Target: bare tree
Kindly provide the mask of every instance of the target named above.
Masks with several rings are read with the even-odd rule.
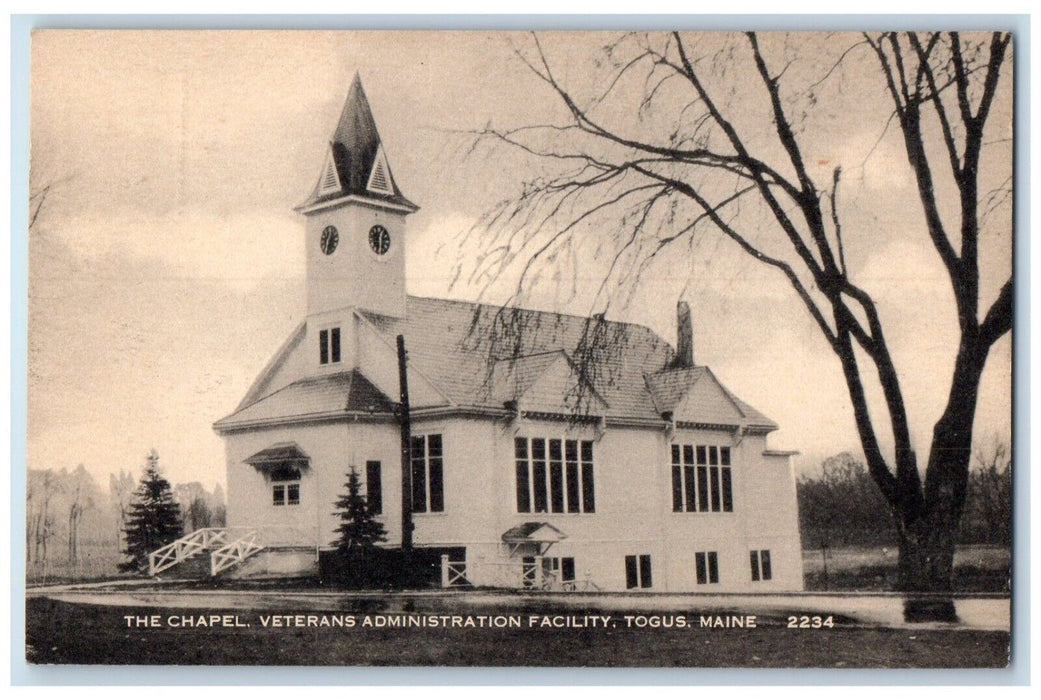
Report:
[[[52,469],[45,470],[30,470],[28,477],[28,485],[29,499],[27,511],[28,525],[31,532],[32,552],[32,560],[38,562],[46,561],[48,556],[48,544],[54,532],[54,515],[51,508],[52,501],[60,493],[60,482]]]
[[[1011,541],[1012,495],[1012,458],[1007,443],[996,436],[989,444],[976,450],[970,470],[966,506],[962,522],[962,541],[969,542],[1009,545]]]
[[[92,477],[81,463],[72,473],[66,476],[66,503],[68,510],[68,560],[73,563],[77,562],[81,519],[85,511],[95,507],[98,489]]]
[[[890,33],[826,36],[835,60],[812,79],[794,69],[802,39],[789,36],[629,34],[606,46],[599,62],[609,74],[573,87],[535,35],[530,48],[516,52],[562,107],[563,121],[480,131],[477,141],[506,146],[537,162],[542,173],[483,220],[471,235],[485,236],[485,250],[472,280],[503,278],[509,265],[521,267],[517,289],[574,256],[581,231],[592,227],[612,255],[601,291],[619,268],[634,281],[660,251],[694,239],[707,228],[785,278],[840,364],[869,472],[892,514],[900,543],[900,588],[910,592],[945,592],[951,589],[955,535],[964,505],[980,377],[993,344],[1012,329],[1012,272],[988,308],[982,308],[979,257],[981,223],[988,214],[1009,204],[1011,158],[997,161],[1008,174],[994,191],[980,192],[981,157],[988,147],[1009,139],[986,140],[995,97],[1010,90],[1009,34]],[[934,429],[923,476],[914,449],[901,381],[875,298],[853,279],[850,242],[859,231],[845,231],[839,193],[843,170],[837,165],[823,178],[809,159],[812,132],[802,129],[807,114],[820,109],[821,85],[843,70],[852,55],[875,67],[868,77],[893,107],[889,122],[876,124],[879,134],[896,124],[925,219],[924,232],[943,264],[955,301],[959,339],[945,407]],[[882,410],[871,412],[872,387],[883,397]],[[998,235],[1009,239],[1011,225],[998,223]],[[883,450],[881,433],[892,437],[893,450]],[[936,614],[953,615],[953,604]]]
[[[212,527],[212,509],[210,504],[211,496],[200,482],[191,482],[184,484],[179,484],[174,487],[174,494],[179,505],[185,532],[191,532],[201,528]]]
[[[847,451],[823,460],[820,475],[802,475],[797,482],[800,528],[804,546],[819,546],[823,549],[836,546],[863,545],[891,545],[895,543],[895,533],[883,499],[875,486],[862,461]]]
[[[109,474],[109,485],[110,499],[116,515],[117,537],[116,536],[117,548],[121,550],[123,543],[123,537],[128,515],[136,484],[132,474],[128,471],[120,469],[119,474]]]
[[[216,527],[224,527],[226,524],[226,501],[224,491],[218,482],[214,487],[211,506],[211,526]]]

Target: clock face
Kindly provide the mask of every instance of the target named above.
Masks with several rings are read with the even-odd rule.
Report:
[[[386,254],[389,250],[391,243],[390,235],[386,228],[381,225],[376,225],[371,228],[369,234],[369,244],[371,248],[376,254],[381,256]]]
[[[338,244],[338,230],[332,225],[324,227],[320,241],[320,247],[323,253],[329,255],[334,252]]]

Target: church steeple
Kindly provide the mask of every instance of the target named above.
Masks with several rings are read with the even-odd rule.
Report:
[[[308,200],[296,209],[305,216],[309,341],[326,348],[318,358],[335,356],[333,328],[342,332],[344,358],[350,357],[350,308],[396,318],[404,318],[406,309],[406,218],[419,208],[403,196],[394,178],[359,76],[355,75],[339,119],[333,132],[319,178]],[[330,361],[327,368],[334,368],[337,361]]]
[[[366,96],[359,76],[356,72],[350,88],[339,120],[330,142],[318,181],[308,199],[297,210],[307,210],[315,205],[350,196],[369,198],[414,211],[419,208],[403,196],[395,181]]]

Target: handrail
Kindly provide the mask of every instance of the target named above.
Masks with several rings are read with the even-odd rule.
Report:
[[[257,542],[258,536],[255,531],[250,533],[211,552],[211,576],[215,576],[225,570],[244,560],[263,549],[263,545]]]
[[[218,528],[200,528],[148,554],[149,575],[154,576],[207,550],[211,550],[211,571],[214,571],[214,562],[219,561],[216,567],[217,572],[227,569],[236,562],[241,561],[267,546],[300,541],[307,538],[312,529],[289,526],[276,525],[259,527],[237,526]],[[213,557],[214,552],[222,552],[216,561]]]
[[[226,544],[227,533],[225,528],[201,528],[166,545],[154,551],[149,554],[149,575],[153,576],[190,558],[202,551]]]

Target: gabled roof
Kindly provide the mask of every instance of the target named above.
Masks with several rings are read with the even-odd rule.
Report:
[[[561,356],[536,358],[539,354],[566,352],[573,364],[587,367],[582,383],[595,389],[596,398],[608,405],[607,417],[659,419],[641,373],[659,370],[674,354],[670,346],[650,329],[636,324],[511,307],[502,307],[459,301],[408,296],[404,319],[360,312],[380,332],[391,338],[404,334],[410,361],[457,405],[502,408],[501,387],[496,381],[496,366],[509,358],[530,358],[521,361],[521,373],[531,382]]]
[[[659,413],[672,412],[694,384],[699,380],[706,370],[702,365],[692,367],[665,369],[645,376],[646,381],[654,402],[656,409]]]
[[[490,400],[501,405],[508,401],[518,402],[523,410],[546,413],[602,411],[608,404],[567,353],[561,349],[519,357],[494,361],[488,383]]]
[[[675,420],[713,424],[756,426],[762,428],[777,429],[776,423],[746,403],[738,399],[718,380],[707,366],[669,367],[644,377],[659,414],[673,414],[681,407],[685,409],[686,415],[673,415]]]
[[[684,404],[682,422],[773,430],[776,424],[724,388],[706,367],[669,368],[675,352],[663,339],[645,326],[608,320],[532,310],[409,296],[404,319],[359,310],[355,311],[374,332],[386,339],[387,352],[393,354],[395,336],[404,334],[410,367],[447,399],[445,404],[425,407],[431,411],[504,410],[504,401],[519,400],[521,411],[556,414],[578,405],[578,415],[660,425],[663,413]],[[251,425],[342,416],[345,410],[389,414],[395,404],[358,371],[296,380],[279,391],[274,376],[293,354],[306,351],[298,341],[285,344],[282,355],[273,359],[241,408],[215,425],[218,431]],[[568,402],[573,389],[586,393],[583,400]]]
[[[501,538],[503,542],[510,543],[547,542],[556,542],[567,538],[567,535],[549,523],[543,522],[526,522],[511,528],[504,532]]]
[[[335,177],[324,167],[310,196],[299,208],[354,195],[407,207],[415,210],[419,208],[403,196],[395,181],[366,96],[359,75],[355,74],[337,125],[331,138],[326,158],[335,166]],[[380,170],[376,175],[381,187],[369,188],[375,170]]]
[[[357,370],[300,379],[268,395],[258,399],[217,422],[214,427],[219,430],[230,429],[244,425],[298,419],[338,418],[348,413],[392,414],[396,405]]]
[[[526,393],[543,373],[552,365],[560,360],[564,353],[561,349],[508,359],[499,360],[493,364],[489,393],[492,401],[501,402],[518,399]]]

